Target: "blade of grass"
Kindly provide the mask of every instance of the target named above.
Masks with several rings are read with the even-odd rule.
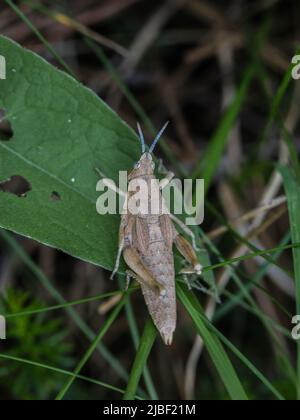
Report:
[[[204,341],[211,356],[215,358],[215,363],[226,387],[229,394],[235,398],[244,395],[243,399],[247,399],[245,392],[232,366],[232,365],[220,343],[220,340],[244,363],[279,400],[284,400],[284,398],[256,367],[223,335],[209,322],[203,313],[203,310],[200,304],[191,291],[179,284],[178,291],[178,296],[192,318],[199,333]]]
[[[238,304],[237,305],[244,309],[249,313],[252,314],[271,326],[277,331],[284,335],[287,339],[292,340],[290,332],[290,330],[281,325],[276,321],[268,315],[265,315],[261,310],[260,311],[258,306],[257,305],[257,310],[254,306],[247,303],[240,299]],[[230,301],[236,302],[235,295],[235,293],[232,293],[225,290],[224,295],[230,299]],[[245,293],[245,291],[242,292]]]
[[[245,237],[240,235],[237,230],[234,229],[224,218],[208,200],[206,200],[206,207],[218,221],[227,228],[228,232],[239,242],[243,244],[247,245],[247,247],[255,252],[261,252],[261,250],[256,247],[252,242]],[[292,274],[285,268],[280,266],[277,262],[267,255],[263,254],[259,256],[261,256],[267,261],[274,265],[276,265],[279,269],[283,271],[291,277],[292,277]],[[292,247],[295,245],[291,245]]]
[[[214,269],[223,267],[225,266],[235,264],[233,263],[244,261],[253,258],[257,256],[262,256],[266,257],[270,254],[275,253],[279,251],[282,251],[292,249],[299,249],[300,245],[300,242],[299,242],[287,245],[282,245],[274,248],[268,249],[263,250],[252,253],[247,254],[243,256],[231,259],[206,267],[202,268],[204,273],[210,270],[214,270]],[[273,263],[272,259],[271,259],[270,263]]]
[[[290,224],[292,240],[294,242],[300,241],[300,217],[299,219],[300,211],[300,187],[294,176],[290,170],[286,167],[280,165],[279,170],[282,176],[286,193],[287,194]],[[296,288],[296,311],[300,316],[300,248],[293,248],[293,254],[294,268]],[[298,399],[300,399],[300,340],[298,340],[297,345],[297,370],[298,382],[297,391]]]
[[[65,14],[60,11],[54,11],[50,10],[44,6],[30,0],[22,0],[22,3],[28,5],[32,10],[36,10],[45,14],[50,17],[57,22],[62,24],[67,27],[68,27],[82,35],[92,39],[96,42],[103,46],[108,48],[124,57],[128,57],[129,51],[125,48],[119,44],[108,38],[92,30],[78,21]]]
[[[277,326],[280,328],[276,328],[277,323],[272,320],[268,318],[256,303],[249,292],[246,289],[243,283],[237,275],[233,275],[233,279],[241,291],[242,290],[248,303],[250,306],[250,311],[253,311],[269,335],[274,344],[273,344],[276,349],[275,357],[281,360],[284,366],[285,373],[288,373],[291,381],[295,386],[296,384],[293,366],[289,357],[287,356],[285,348],[280,341],[274,329],[275,327],[278,331],[281,329],[286,330],[279,325]],[[290,332],[286,331],[287,336],[290,338]],[[278,365],[276,362],[276,366]]]
[[[279,110],[283,99],[292,80],[292,70],[295,64],[291,63],[288,68],[277,90],[275,95],[272,100],[270,105],[270,109],[266,124],[263,131],[261,138],[259,141],[260,147],[265,142],[268,136],[270,129],[272,126],[273,122],[279,113]],[[294,55],[299,55],[300,53],[299,47]]]
[[[300,181],[300,163],[298,157],[297,149],[292,137],[292,136],[287,128],[284,120],[283,119],[282,115],[278,112],[276,116],[275,122],[277,125],[288,148],[291,161],[294,170],[296,174],[299,181]],[[257,73],[260,82],[262,87],[262,90],[265,96],[268,103],[272,103],[273,98],[271,94],[268,82],[269,76],[265,67],[262,61],[260,61]],[[291,100],[297,102],[297,97]]]
[[[53,56],[67,72],[75,78],[76,78],[72,70],[65,62],[46,39],[34,25],[24,14],[16,4],[11,0],[5,0],[5,1],[9,6],[17,15],[32,31],[37,37],[45,46],[48,50]]]
[[[230,267],[231,271],[231,276],[239,288],[242,299],[240,298],[238,305],[258,317],[262,324],[266,329],[271,339],[275,344],[276,352],[275,357],[279,358],[284,366],[284,371],[285,375],[288,374],[292,384],[296,386],[297,381],[294,372],[293,366],[289,358],[286,354],[286,350],[282,345],[273,329],[280,333],[290,340],[291,336],[290,331],[286,328],[282,326],[264,313],[256,303],[249,292],[254,286],[261,289],[268,297],[283,313],[283,314],[291,319],[293,317],[289,313],[277,300],[273,298],[268,291],[263,288],[257,283],[254,285],[252,280],[246,286],[243,280],[241,280],[237,272],[241,270],[235,270],[235,267]],[[204,234],[206,244],[209,246],[210,251],[218,257],[221,261],[225,260],[219,251],[210,240]],[[229,302],[236,302],[236,293],[231,293],[224,289],[224,295],[230,298]],[[284,240],[289,240],[290,236],[289,233]],[[248,304],[244,302],[245,298],[248,302]],[[250,283],[252,287],[249,287]],[[269,263],[267,263],[268,267]]]
[[[196,310],[190,296],[193,296],[191,292],[187,293],[187,288],[178,283],[177,290],[178,297],[193,320],[196,328],[203,341],[212,360],[220,376],[228,393],[232,400],[248,400],[246,393],[235,371],[231,362],[218,339],[217,339],[215,335],[210,332],[201,318],[198,313],[199,308]]]
[[[17,357],[0,353],[0,359],[7,360],[28,365],[28,366],[32,366],[37,368],[41,368],[60,374],[67,376],[73,376],[74,373],[63,369],[58,368],[48,365]],[[113,391],[123,394],[125,393],[125,390],[103,382],[98,380],[81,375],[77,375],[76,378],[93,384],[98,385]],[[136,399],[142,400],[141,396],[136,396]]]
[[[223,304],[216,312],[214,317],[214,321],[217,321],[221,319],[234,309],[244,297],[244,293],[242,290],[234,296],[234,298]],[[258,285],[267,272],[271,264],[267,261],[258,271],[255,275],[253,279],[244,287],[250,291],[254,287]],[[290,235],[288,232],[285,236],[281,243],[281,247],[287,245],[290,240]],[[281,255],[282,251],[277,251],[274,257],[276,260]]]
[[[228,137],[229,133],[231,130],[240,113],[241,108],[247,96],[248,90],[255,74],[255,65],[252,63],[246,70],[241,83],[234,99],[232,103],[227,110],[209,144],[199,164],[197,165],[193,174],[193,179],[204,178],[205,182],[205,193],[209,190],[211,184],[218,165],[223,153]]]
[[[126,391],[124,395],[123,400],[134,400],[139,382],[144,368],[151,350],[156,338],[157,331],[151,319],[149,318],[145,326],[144,330],[134,362],[132,367],[130,376],[129,381],[127,385]]]
[[[131,301],[129,293],[126,301],[125,308],[126,315],[130,330],[131,335],[135,350],[137,351],[139,346],[140,341],[140,337],[137,325],[132,306]],[[156,390],[149,370],[146,364],[143,372],[144,382],[149,395],[152,400],[158,400],[159,398]],[[124,282],[119,275],[119,285],[121,290],[125,289],[124,288]]]
[[[139,345],[140,341],[140,337],[136,323],[132,307],[130,300],[130,297],[128,297],[128,301],[126,303],[125,309],[127,317],[128,323],[129,324],[132,337],[135,349],[138,350]],[[143,371],[144,382],[145,380],[145,385],[151,399],[154,400],[158,400],[159,398],[151,377],[150,372],[146,364]]]
[[[102,339],[108,330],[119,314],[121,310],[125,304],[127,296],[127,294],[125,294],[121,301],[118,304],[111,313],[103,325],[100,329],[92,344],[87,350],[82,358],[76,367],[72,375],[69,379],[65,384],[62,389],[57,396],[55,400],[62,400],[71,387],[77,376],[81,371],[92,355],[96,349],[99,343]]]
[[[290,331],[280,325],[275,321],[269,317],[265,315],[265,314],[256,303],[249,291],[244,284],[244,280],[241,280],[234,267],[229,266],[229,270],[231,270],[231,276],[233,280],[236,284],[238,288],[242,291],[243,297],[249,303],[240,302],[240,306],[252,313],[257,317],[264,327],[269,335],[271,340],[275,343],[276,352],[276,356],[283,362],[284,366],[284,371],[289,373],[290,378],[292,383],[296,385],[295,377],[292,364],[286,354],[285,348],[283,347],[274,330],[275,329],[283,334],[290,339]],[[225,259],[220,252],[208,238],[206,238],[206,243],[208,244],[210,251],[218,257],[221,261],[225,261]],[[226,296],[231,296],[231,294],[225,290],[223,291]],[[266,291],[264,291],[268,296],[272,301],[272,296]],[[235,297],[230,297],[233,299]]]
[[[203,156],[196,167],[193,175],[193,179],[204,178],[205,182],[205,193],[207,193],[213,180],[213,177],[215,173],[227,142],[229,134],[241,112],[241,109],[247,97],[248,91],[256,73],[258,65],[257,57],[251,57],[250,62],[245,71],[234,98],[231,104],[226,111]],[[269,19],[266,19],[252,42],[256,46],[256,50],[260,51],[269,33],[271,25]]]
[[[29,316],[52,311],[64,309],[68,307],[75,306],[96,301],[105,299],[114,296],[120,295],[121,291],[116,291],[94,296],[81,299],[73,301],[69,301],[64,304],[56,305],[51,306],[33,310],[6,314],[1,314],[7,319],[14,318],[24,316]],[[133,290],[137,290],[139,288],[131,288],[127,290],[130,294]]]
[[[275,357],[281,361],[282,369],[285,375],[288,375],[292,385],[296,387],[297,380],[295,376],[293,366],[289,357],[287,357],[285,349],[278,338],[276,332],[272,330],[275,329],[290,339],[290,332],[277,323],[267,317],[254,300],[248,290],[244,285],[244,283],[237,274],[238,270],[234,267],[230,266],[231,274],[233,279],[242,293],[244,298],[248,299],[249,307],[245,302],[241,302],[238,304],[248,311],[256,315],[270,336],[270,338],[273,342],[273,345],[276,350]],[[260,288],[276,306],[282,310],[285,315],[289,316],[287,311],[280,304],[280,303],[271,296],[269,292],[258,285],[255,286]],[[205,241],[212,253],[216,255],[223,263],[224,259],[218,250],[210,240],[206,237]],[[228,292],[225,289],[224,294],[228,296]],[[276,365],[279,366],[278,362]]]
[[[250,362],[248,358],[243,355],[229,340],[222,334],[211,324],[207,322],[212,331],[216,334],[223,343],[246,365],[249,369],[266,387],[278,400],[283,401],[285,400],[284,396],[280,393],[264,375],[256,368],[254,364]]]

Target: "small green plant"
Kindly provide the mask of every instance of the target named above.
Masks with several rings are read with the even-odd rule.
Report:
[[[1,346],[7,355],[23,359],[32,359],[39,363],[47,362],[48,364],[53,366],[70,367],[73,362],[71,355],[72,346],[64,341],[67,335],[67,330],[63,327],[62,320],[58,318],[51,319],[45,312],[38,315],[27,315],[15,317],[10,317],[9,314],[24,312],[29,313],[45,306],[37,299],[31,297],[28,293],[9,288],[4,297],[0,297],[0,313],[7,314],[7,340],[1,342]],[[0,360],[0,387],[5,385],[5,389],[10,389],[11,394],[10,398],[35,399],[45,399],[50,397],[55,391],[59,390],[61,383],[61,376],[56,374],[50,374],[43,369],[34,369],[30,366],[23,366],[12,361],[9,362]]]

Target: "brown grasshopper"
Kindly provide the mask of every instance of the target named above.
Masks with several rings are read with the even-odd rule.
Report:
[[[117,192],[125,196],[125,211],[122,215],[119,236],[119,249],[115,267],[111,279],[118,271],[122,253],[126,263],[131,270],[127,272],[128,280],[131,276],[140,284],[149,312],[166,345],[171,345],[176,325],[177,314],[176,307],[175,276],[173,249],[173,243],[183,256],[191,265],[191,269],[181,271],[184,273],[195,273],[200,276],[202,267],[198,260],[193,247],[186,239],[177,232],[173,223],[179,224],[182,229],[193,238],[195,244],[193,233],[178,219],[167,211],[163,201],[161,191],[173,178],[174,174],[168,173],[167,177],[161,181],[156,180],[154,175],[155,165],[152,157],[152,153],[159,139],[163,133],[168,123],[166,123],[153,142],[147,153],[143,133],[138,123],[138,128],[142,149],[142,156],[128,177],[129,184],[134,181],[141,180],[148,186],[147,193],[142,194],[142,200],[149,211],[151,203],[159,197],[161,201],[158,213],[154,214],[140,210],[134,215],[130,209],[129,202],[137,192],[128,190],[126,194],[118,190]]]

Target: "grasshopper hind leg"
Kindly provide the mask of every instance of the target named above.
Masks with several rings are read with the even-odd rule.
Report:
[[[146,285],[154,290],[158,290],[160,295],[163,296],[166,294],[165,286],[156,280],[154,277],[144,264],[138,252],[132,247],[125,247],[123,254],[125,261],[135,275],[138,282],[142,284],[146,284]]]
[[[175,244],[179,251],[187,261],[191,264],[191,268],[184,268],[179,272],[182,274],[185,281],[189,289],[194,287],[202,292],[206,294],[214,297],[217,303],[220,303],[219,293],[216,287],[211,288],[213,289],[208,289],[198,283],[196,287],[192,284],[194,283],[189,280],[188,275],[195,275],[199,276],[202,272],[202,267],[198,260],[197,256],[192,246],[185,238],[178,234],[177,234],[175,238]]]
[[[194,251],[198,251],[202,250],[197,246],[195,236],[192,230],[182,222],[182,221],[172,214],[170,214],[170,217],[173,221],[175,223],[191,238],[192,242],[192,246],[194,250]]]
[[[141,280],[136,273],[131,270],[126,270],[126,286],[125,290],[128,290],[130,285],[131,280],[133,279],[139,284],[141,284]]]
[[[175,237],[175,244],[177,248],[179,251],[188,262],[193,266],[189,269],[184,269],[182,270],[182,274],[194,274],[201,275],[202,271],[202,267],[198,260],[197,256],[192,246],[184,237],[179,234]]]

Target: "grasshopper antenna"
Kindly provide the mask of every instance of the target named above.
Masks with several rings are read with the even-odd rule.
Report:
[[[141,142],[142,154],[144,154],[146,149],[145,146],[145,142],[143,133],[141,127],[139,123],[137,123],[137,126],[139,134],[140,142]]]
[[[167,121],[164,125],[160,131],[157,135],[152,144],[149,150],[149,152],[151,155],[153,151],[162,135],[169,123],[169,121]]]

